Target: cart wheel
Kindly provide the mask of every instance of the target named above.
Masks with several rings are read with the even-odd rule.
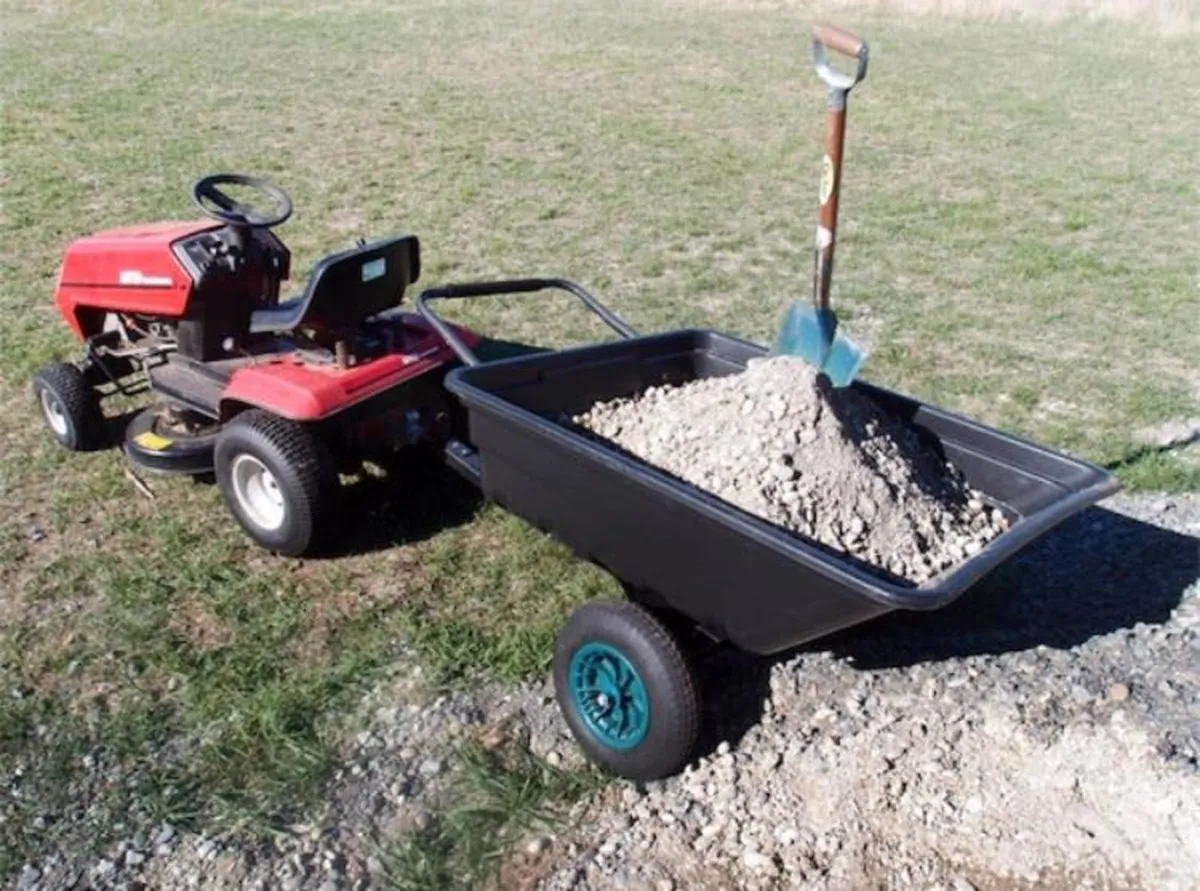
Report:
[[[573,734],[590,759],[609,772],[634,780],[655,780],[680,771],[692,753],[699,730],[700,705],[695,678],[676,641],[661,622],[641,606],[629,602],[601,601],[587,603],[575,611],[558,637],[554,658],[554,677],[558,703]]]
[[[79,369],[73,365],[65,363],[56,363],[45,366],[34,374],[33,390],[47,427],[60,444],[73,451],[87,451],[100,448],[106,440],[105,424],[95,392]]]
[[[332,530],[339,496],[339,482],[332,456],[312,431],[301,425],[260,410],[250,410],[232,420],[218,436],[214,457],[216,479],[228,508],[251,538],[266,549],[293,557],[314,552]]]

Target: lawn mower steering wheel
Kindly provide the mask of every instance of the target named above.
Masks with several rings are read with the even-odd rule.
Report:
[[[192,190],[193,200],[205,214],[236,227],[259,228],[268,228],[282,224],[291,216],[293,207],[290,197],[279,187],[266,179],[242,174],[228,173],[210,175],[196,182]],[[219,189],[223,185],[238,185],[253,188],[271,197],[277,207],[276,213],[270,215],[247,206],[231,198]]]

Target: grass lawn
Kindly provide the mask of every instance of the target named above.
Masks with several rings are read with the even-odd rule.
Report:
[[[353,494],[364,553],[332,561],[284,561],[256,551],[225,514],[215,487],[153,479],[153,500],[131,486],[116,452],[68,456],[42,431],[27,385],[36,367],[75,350],[50,301],[61,250],[76,235],[141,220],[192,218],[190,182],[217,169],[265,174],[291,192],[298,212],[279,232],[292,249],[297,282],[325,251],[405,230],[422,236],[425,284],[503,275],[563,275],[591,287],[641,331],[705,325],[766,342],[786,300],[808,291],[825,98],[807,57],[811,10],[774,4],[412,2],[34,2],[0,3],[0,306],[2,450],[0,470],[0,781],[15,791],[22,818],[0,824],[0,876],[67,842],[103,844],[108,820],[122,814],[201,825],[288,820],[320,794],[338,711],[408,640],[447,683],[543,671],[555,632],[572,605],[616,585],[516,519],[427,478],[360,484]],[[1114,466],[1132,487],[1200,489],[1200,470],[1178,458],[1139,452],[1138,430],[1200,413],[1200,195],[1199,38],[1159,40],[1115,24],[1070,22],[1046,26],[843,12],[837,19],[871,41],[871,73],[851,98],[834,299],[847,331],[872,345],[865,378]],[[600,328],[561,300],[541,297],[472,308],[463,318],[501,336],[555,344],[601,337]]]

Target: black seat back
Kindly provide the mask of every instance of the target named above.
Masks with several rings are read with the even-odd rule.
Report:
[[[407,287],[419,279],[420,271],[419,241],[415,235],[404,235],[324,257],[314,269],[302,299],[305,305],[301,318],[303,325],[334,330],[353,327],[368,317],[392,308],[399,304]]]
[[[419,243],[416,236],[406,235],[366,245],[325,257],[317,264],[309,278],[305,291],[300,296],[279,305],[254,311],[250,317],[249,330],[251,334],[294,330],[301,326],[328,331],[341,331],[355,327],[368,317],[392,308],[399,304],[407,287],[418,280],[420,273]]]

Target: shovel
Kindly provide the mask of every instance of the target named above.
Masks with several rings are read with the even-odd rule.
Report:
[[[818,74],[829,88],[826,146],[820,189],[812,305],[794,299],[787,307],[772,352],[800,356],[823,372],[834,387],[845,387],[853,381],[865,357],[861,347],[838,332],[838,321],[829,304],[840,185],[847,98],[851,89],[865,77],[868,58],[868,45],[852,33],[833,26],[817,26],[813,33],[813,59]],[[829,61],[827,49],[858,59],[855,74],[845,74],[833,68]]]

